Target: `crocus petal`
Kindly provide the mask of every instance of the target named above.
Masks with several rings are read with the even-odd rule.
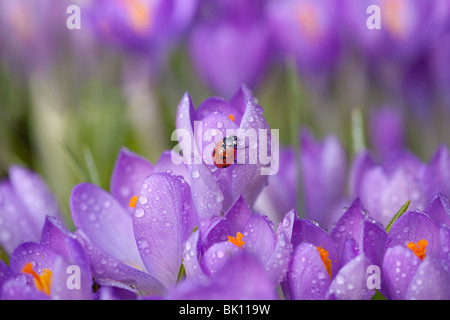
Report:
[[[370,169],[376,166],[375,162],[372,158],[370,154],[367,150],[363,149],[356,155],[354,159],[350,170],[349,179],[349,192],[351,196],[355,198],[359,196],[361,192],[361,184],[363,180],[365,173]]]
[[[424,210],[424,214],[425,213],[438,225],[450,225],[450,205],[447,197],[439,193],[428,205]]]
[[[288,238],[284,232],[277,236],[277,241],[274,249],[268,260],[265,264],[265,267],[267,274],[273,282],[278,285],[280,283],[284,280],[288,269],[292,251],[293,247]]]
[[[384,255],[385,242],[387,238],[387,234],[384,228],[378,223],[374,221],[367,220],[363,222],[362,240],[360,245],[362,245],[362,250],[367,258],[375,265],[381,266]]]
[[[444,268],[438,259],[429,258],[424,260],[419,266],[415,274],[412,278],[405,295],[405,299],[422,300],[450,300],[450,274],[448,270]]]
[[[330,278],[328,275],[323,262],[316,247],[309,243],[303,242],[294,250],[292,260],[287,275],[287,287],[290,299],[297,300],[319,300],[324,298],[330,283]]]
[[[110,187],[111,195],[125,208],[131,213],[135,210],[129,206],[130,199],[138,194],[145,178],[153,172],[154,168],[152,164],[144,158],[132,152],[125,148],[121,148],[114,167],[110,183]]]
[[[137,240],[140,255],[148,272],[168,288],[175,284],[181,263],[185,244],[198,220],[192,200],[189,186],[182,177],[164,173],[155,173],[146,178],[138,198],[136,209],[133,218],[134,233]]]
[[[154,167],[154,172],[165,172],[172,173],[175,175],[183,176],[186,181],[189,181],[189,174],[188,169],[186,165],[182,163],[182,158],[180,154],[173,153],[173,149],[169,151],[165,151],[161,153],[160,157]],[[179,164],[175,164],[172,158],[175,158],[176,163],[181,163]],[[141,186],[139,186],[139,192]]]
[[[7,281],[6,281],[2,289],[2,294],[1,298],[4,300],[48,300],[49,296],[43,293],[36,289],[36,287],[29,285],[22,279],[13,278]]]
[[[252,213],[249,208],[244,198],[241,195],[235,202],[225,215],[225,217],[229,224],[231,234],[235,234],[242,231],[245,225],[249,219],[252,215]]]
[[[205,253],[202,258],[201,264],[202,268],[208,276],[212,276],[222,269],[226,264],[230,258],[232,256],[240,251],[238,247],[231,243],[227,241],[223,242],[216,243],[209,248]]]
[[[137,247],[133,231],[132,218],[125,208],[120,205],[110,194],[95,185],[87,183],[81,183],[74,187],[70,200],[70,204],[72,216],[75,226],[82,231],[90,240],[97,247],[113,256],[117,259],[129,265],[144,269]]]
[[[391,298],[396,299],[403,300],[405,296],[412,278],[416,272],[421,262],[419,258],[413,254],[411,250],[403,246],[396,246],[387,249],[384,257],[382,274]]]
[[[8,280],[11,274],[10,268],[6,264],[6,263],[1,260],[0,261],[0,291],[1,293],[1,289],[4,283],[4,282]]]
[[[450,243],[450,227],[445,226],[441,226],[440,231],[441,245],[442,249],[441,251],[440,258],[442,263],[447,269],[447,271],[450,267],[450,247],[449,249]]]
[[[345,240],[342,247],[342,250],[340,254],[340,262],[341,266],[346,264],[359,255],[359,246],[357,242],[354,238],[350,236],[346,236]]]
[[[428,165],[425,170],[423,184],[424,182],[426,190],[429,198],[434,197],[437,193],[441,193],[450,196],[450,153],[446,145],[441,145],[438,149]]]
[[[233,115],[237,125],[239,126],[242,116],[241,110],[237,108],[231,103],[221,98],[217,97],[211,97],[202,102],[198,107],[196,111],[196,120],[201,120],[210,113],[216,112],[220,112],[228,116],[231,114]]]
[[[388,235],[386,242],[386,247],[389,248],[398,245],[406,246],[410,242],[414,242],[416,243],[420,240],[425,239],[428,243],[426,249],[426,254],[427,256],[439,255],[441,249],[440,240],[440,233],[439,228],[429,217],[422,213],[413,211],[408,211],[401,216],[393,225]]]
[[[72,254],[68,245],[65,238],[71,237],[75,237],[75,235],[70,233],[65,226],[62,221],[54,217],[47,216],[41,233],[41,238],[40,243],[49,247],[53,250],[58,254],[63,256],[67,258],[71,256]]]
[[[52,249],[44,245],[38,243],[32,242],[25,242],[16,248],[11,255],[10,265],[11,271],[17,273],[21,273],[22,268],[28,263],[32,263],[34,269],[39,275],[44,269],[48,269],[52,270],[55,262],[58,256]]]
[[[199,260],[198,246],[200,230],[194,231],[186,242],[185,247],[183,253],[183,264],[185,268],[186,276],[189,279],[193,279],[193,280],[205,283],[207,281],[207,277],[203,271],[200,265]]]
[[[345,300],[369,300],[375,293],[375,289],[369,289],[367,285],[367,275],[366,271],[371,262],[363,255],[358,255],[341,268],[336,276],[330,285],[328,294],[334,294],[336,299]]]
[[[18,245],[24,241],[35,241],[39,239],[40,230],[36,225],[34,220],[29,216],[25,207],[14,191],[9,181],[4,181],[0,183],[0,244],[10,255]]]
[[[140,266],[136,265],[131,266],[124,263],[113,256],[109,253],[104,251],[90,242],[89,238],[80,230],[76,230],[77,238],[82,240],[84,244],[84,247],[89,257],[92,268],[92,273],[97,283],[103,286],[110,286],[120,288],[137,293],[142,292],[148,294],[162,294],[164,291],[164,286],[157,280],[143,270]]]
[[[253,253],[260,258],[261,263],[265,265],[270,257],[276,245],[276,237],[271,224],[267,217],[258,214],[254,214],[247,222],[242,233],[243,233],[244,237],[243,238],[245,249],[249,252]]]
[[[212,221],[207,229],[200,229],[202,237],[202,242],[204,250],[208,248],[212,245],[218,242],[227,241],[227,236],[232,235],[228,221],[224,219],[217,218]]]
[[[269,300],[276,299],[275,287],[272,282],[268,277],[263,267],[255,258],[244,251],[232,256],[224,266],[215,274],[210,283],[206,285],[195,281],[185,281],[176,286],[173,291],[167,295],[167,299],[172,300]]]
[[[24,204],[28,211],[31,217],[35,220],[37,225],[41,228],[44,222],[46,215],[62,218],[57,201],[49,188],[41,177],[37,174],[24,168],[17,166],[12,166],[9,170],[9,175],[11,183],[16,193]]]

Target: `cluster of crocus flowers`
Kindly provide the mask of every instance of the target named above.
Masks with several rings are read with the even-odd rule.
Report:
[[[394,210],[388,224],[378,220],[358,195],[339,212],[333,210],[340,201],[339,193],[324,194],[323,204],[318,196],[305,207],[312,214],[306,219],[293,206],[275,223],[256,209],[256,200],[267,183],[279,182],[275,187],[282,188],[284,183],[261,175],[262,165],[243,162],[221,168],[203,162],[183,162],[204,148],[194,129],[197,120],[219,132],[227,128],[268,129],[262,110],[246,87],[242,86],[229,101],[217,98],[209,98],[196,109],[187,93],[178,106],[176,126],[193,134],[193,153],[165,151],[155,165],[125,147],[120,150],[111,176],[109,192],[91,183],[82,182],[74,187],[70,199],[70,211],[76,230],[68,230],[58,213],[57,207],[42,180],[34,173],[15,167],[11,169],[10,180],[2,183],[0,202],[1,231],[15,232],[19,238],[0,237],[0,241],[10,254],[9,264],[0,263],[0,289],[2,299],[371,299],[378,291],[387,299],[450,299],[449,244],[450,205],[445,195],[438,194],[420,210]],[[323,153],[339,158],[341,153],[337,140],[329,139],[322,144],[314,141],[306,131],[302,136],[305,147],[305,167],[314,169],[313,162],[326,169],[318,182],[306,175],[304,181],[315,187],[314,192],[326,190],[326,183],[339,185],[342,176],[331,171],[339,169],[327,162]],[[375,286],[371,285],[371,270],[378,270]],[[314,204],[325,210],[315,220]],[[27,238],[19,230],[35,230]],[[200,153],[212,157],[210,151]],[[335,220],[326,220],[331,213]],[[37,216],[36,220],[26,217]]]

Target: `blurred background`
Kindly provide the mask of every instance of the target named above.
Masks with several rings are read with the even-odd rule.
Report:
[[[295,148],[299,146],[298,132],[301,127],[308,127],[318,139],[333,134],[342,142],[350,159],[360,148],[372,146],[375,133],[369,132],[372,113],[387,106],[401,119],[407,146],[424,161],[428,161],[440,143],[450,143],[450,2],[445,0],[134,0],[0,0],[0,178],[7,178],[9,165],[20,164],[41,174],[55,194],[65,215],[70,218],[68,201],[73,185],[88,180],[109,191],[109,179],[120,147],[125,146],[155,163],[161,152],[175,146],[170,137],[175,127],[174,114],[184,93],[189,92],[196,106],[211,95],[229,99],[241,83],[245,83],[254,93],[271,128],[280,130],[281,144]]]

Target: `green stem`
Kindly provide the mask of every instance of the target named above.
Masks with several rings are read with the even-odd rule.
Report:
[[[386,232],[389,232],[392,227],[392,226],[397,219],[405,212],[406,212],[407,208],[409,207],[410,201],[407,201],[400,209],[395,215],[389,223],[387,227],[386,228]]]

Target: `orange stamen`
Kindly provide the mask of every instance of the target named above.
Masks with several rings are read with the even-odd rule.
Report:
[[[245,243],[246,242],[242,241],[243,237],[243,234],[239,232],[237,232],[236,237],[228,236],[228,241],[234,244],[238,247],[241,248]]]
[[[230,120],[234,122],[234,115],[232,114],[231,113],[228,117]]]
[[[321,247],[316,247],[319,253],[325,267],[330,278],[331,280],[332,272],[332,266],[331,261],[328,256],[329,256],[329,252]]]
[[[32,263],[30,262],[25,265],[21,271],[24,273],[32,275],[34,279],[35,284],[38,290],[45,293],[45,294],[50,295],[51,280],[52,274],[51,270],[47,269],[44,269],[40,276],[33,269]]]
[[[135,208],[137,203],[138,196],[134,196],[130,199],[129,204],[129,206],[133,208]]]
[[[409,242],[407,245],[407,247],[413,251],[416,256],[422,260],[426,257],[426,247],[428,243],[425,239],[424,239],[417,241],[417,244],[413,242]]]

